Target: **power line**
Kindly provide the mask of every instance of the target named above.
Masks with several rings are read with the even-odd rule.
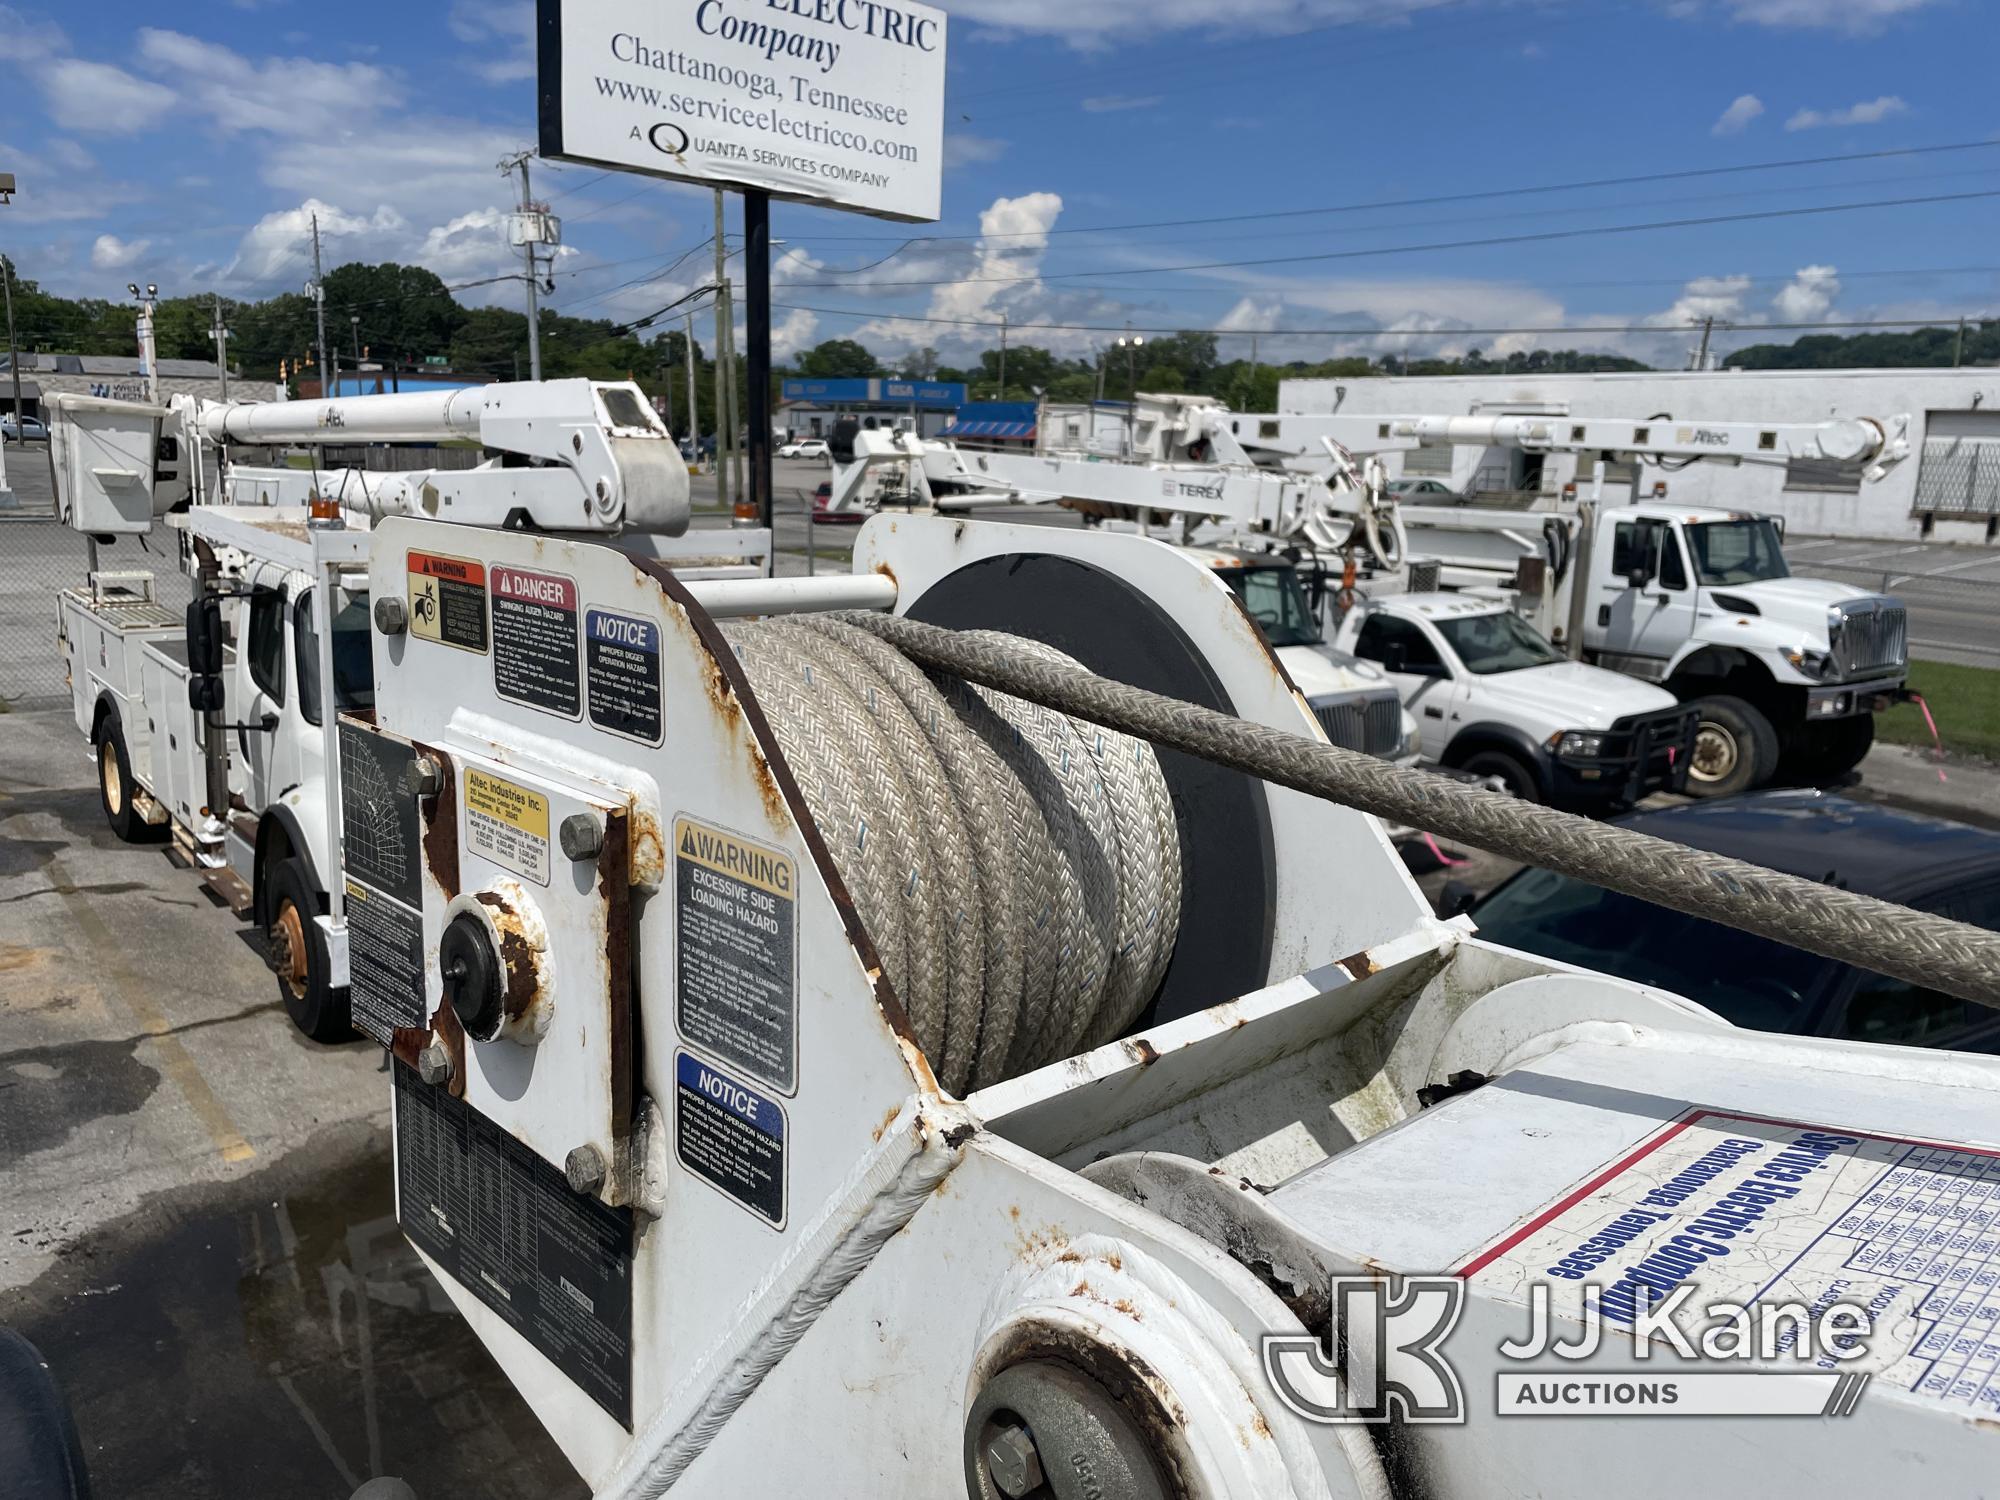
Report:
[[[1780,160],[1721,167],[1689,169],[1552,184],[1521,186],[1409,198],[1346,203],[1313,208],[1262,211],[1114,225],[1053,227],[1044,231],[924,236],[918,243],[987,242],[1009,239],[1035,239],[1064,235],[1097,234],[1354,213],[1569,192],[1893,158],[2000,149],[2000,138],[1976,141]],[[893,235],[818,235],[821,242],[881,242],[898,237]]]
[[[1286,256],[1149,267],[1129,267],[1017,277],[958,277],[939,280],[882,281],[869,284],[871,290],[901,287],[915,288],[977,284],[1010,285],[1122,275],[1146,275],[1340,261],[1385,256],[1554,241],[1861,211],[2000,198],[2000,189],[1964,193],[1933,195],[1695,217],[1586,228]],[[793,282],[791,286],[812,289],[855,289],[843,282]]]
[[[1630,334],[1684,334],[1687,330],[1679,325],[1638,324],[1624,325],[1594,324],[1466,328],[1400,329],[1355,325],[1317,329],[1221,327],[1197,330],[1184,324],[1149,327],[1124,324],[1025,323],[1012,317],[1004,322],[1011,331],[1024,334],[1036,331],[1122,334],[1128,332],[1165,336],[1185,333],[1210,334],[1220,337],[1460,337],[1464,336]],[[1923,319],[1874,319],[1727,324],[1733,331],[1780,332],[1821,331],[1841,329],[1942,327],[1957,321],[1959,314]],[[1001,328],[1004,320],[954,318],[776,303],[774,307],[865,321],[902,322],[943,326]],[[1993,313],[1963,315],[1968,322],[2000,321]]]

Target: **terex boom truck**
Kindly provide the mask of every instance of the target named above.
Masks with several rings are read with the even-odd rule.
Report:
[[[666,523],[687,516],[688,478],[670,437],[634,387],[570,381],[304,403],[131,403],[58,396],[53,437],[62,519],[93,539],[93,567],[84,583],[59,595],[58,624],[77,724],[96,760],[103,812],[115,833],[130,841],[164,840],[264,931],[286,1009],[304,1033],[327,1042],[350,1036],[347,947],[332,747],[338,715],[373,703],[366,560],[370,526],[387,515],[419,515],[550,532],[615,535],[691,577],[755,577],[761,532],[703,532],[669,543]],[[440,553],[422,586],[375,606],[409,613],[415,632],[466,646],[509,631],[556,637],[577,623],[561,591],[523,573],[490,610],[456,557]],[[344,442],[432,443],[473,438],[495,457],[477,469],[383,473],[235,465],[228,444],[310,443],[332,432]],[[98,569],[95,554],[118,538],[143,537],[164,521],[179,531],[200,587],[185,619],[159,605],[152,572]],[[533,698],[549,691],[528,676],[506,689]]]

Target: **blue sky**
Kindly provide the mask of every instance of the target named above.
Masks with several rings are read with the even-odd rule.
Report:
[[[780,353],[830,337],[859,336],[888,357],[923,343],[952,356],[995,341],[985,324],[1007,315],[1019,339],[1082,354],[1120,325],[1300,331],[1260,339],[1266,358],[1552,346],[1607,348],[1674,365],[1685,356],[1688,320],[1709,314],[1739,325],[1721,346],[1753,340],[1759,323],[1980,314],[2000,302],[2000,197],[1439,251],[1411,246],[1889,199],[2000,192],[2000,106],[1982,79],[2000,28],[1982,0],[1683,0],[1618,5],[1559,0],[953,0],[944,222],[931,229],[778,204]],[[307,217],[320,213],[331,260],[414,260],[459,283],[512,269],[499,224],[511,191],[494,164],[533,140],[532,6],[521,0],[212,0],[177,10],[102,0],[88,10],[0,4],[10,80],[0,104],[0,170],[15,170],[23,190],[0,214],[0,243],[28,274],[65,293],[115,295],[129,279],[244,296],[297,288],[307,272]],[[582,316],[639,317],[698,284],[701,257],[672,269],[712,228],[709,196],[681,186],[548,164],[536,181],[567,225],[554,305]],[[1555,193],[1466,196],[1555,184],[1972,142],[1974,149]],[[1160,273],[1158,267],[1315,255],[1346,258]],[[1200,217],[1206,225],[1073,232]],[[514,303],[517,285],[464,293]],[[1297,210],[1442,200],[1310,215]],[[1583,328],[1549,335],[1466,330]]]

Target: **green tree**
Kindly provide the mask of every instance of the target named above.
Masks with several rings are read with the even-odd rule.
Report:
[[[881,367],[874,355],[858,342],[848,339],[837,339],[824,342],[800,356],[798,370],[801,376],[814,379],[872,378],[882,373]]]

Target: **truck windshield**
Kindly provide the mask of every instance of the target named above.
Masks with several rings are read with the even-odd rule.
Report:
[[[1563,662],[1564,656],[1519,616],[1507,611],[1498,613],[1442,619],[1433,622],[1468,670],[1477,675],[1491,675]]]
[[[335,594],[339,605],[333,619],[332,658],[336,707],[341,711],[369,708],[375,703],[368,595],[342,591]],[[298,597],[293,607],[301,711],[309,724],[320,725],[320,682],[317,638],[313,622],[313,594],[309,591]]]
[[[1737,585],[1790,577],[1776,526],[1766,518],[1750,518],[1688,525],[1686,533],[1701,584],[1713,586]]]
[[[1323,640],[1295,571],[1289,568],[1255,568],[1226,572],[1222,575],[1262,629],[1271,647],[1306,646],[1319,645]]]

